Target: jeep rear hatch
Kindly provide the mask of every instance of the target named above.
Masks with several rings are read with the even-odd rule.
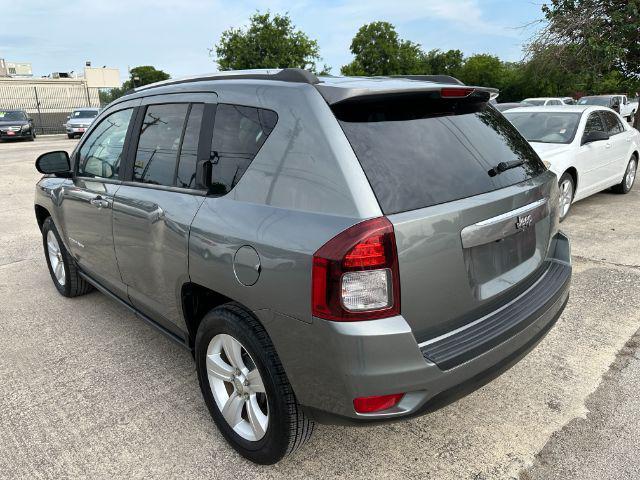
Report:
[[[503,116],[488,104],[489,93],[475,90],[466,95],[444,88],[436,90],[389,95],[357,96],[333,105],[332,109],[359,160],[383,212],[394,225],[400,271],[401,313],[410,324],[418,341],[424,341],[473,321],[505,304],[527,289],[541,272],[555,225],[550,211],[555,210],[555,177],[548,172],[528,143]]]

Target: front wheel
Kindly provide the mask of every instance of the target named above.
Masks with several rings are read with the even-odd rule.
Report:
[[[207,314],[198,328],[195,344],[196,366],[201,390],[206,404],[216,424],[227,441],[244,457],[259,464],[273,464],[294,451],[309,439],[314,425],[299,406],[274,347],[266,331],[253,315],[238,304],[230,303],[214,309]]]
[[[638,160],[634,155],[630,159],[626,169],[621,183],[613,187],[613,190],[618,193],[627,194],[632,188],[634,184],[636,176],[638,164]]]
[[[66,249],[51,217],[47,217],[43,223],[42,229],[43,243],[47,264],[53,283],[61,295],[68,297],[73,297],[85,294],[92,290],[91,285],[80,276],[76,264]]]
[[[560,192],[559,201],[559,208],[560,222],[562,222],[567,216],[571,207],[572,202],[574,197],[575,187],[574,181],[572,176],[568,173],[564,173],[559,181],[559,188]]]

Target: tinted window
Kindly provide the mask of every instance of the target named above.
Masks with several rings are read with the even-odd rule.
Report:
[[[542,106],[545,104],[545,100],[528,99],[523,102],[525,102],[530,105],[535,106]]]
[[[537,112],[525,112],[509,111],[504,113],[505,117],[510,120],[522,135],[530,142],[557,143],[571,143],[575,135],[581,115],[577,113]]]
[[[223,104],[219,104],[216,111],[215,121],[211,149],[212,175],[212,192],[223,194],[230,191],[240,179],[276,124],[277,116],[275,112],[268,110],[251,107]]]
[[[604,120],[605,127],[610,135],[615,135],[624,131],[624,128],[616,115],[613,112],[605,111],[600,112]]]
[[[597,112],[595,112],[590,114],[587,120],[585,127],[585,134],[594,131],[606,132],[604,125],[600,116]]]
[[[484,193],[521,182],[546,170],[529,144],[503,116],[484,102],[429,100],[425,95],[413,97],[365,103],[345,102],[334,107],[334,111],[359,160],[385,215],[429,206]],[[493,177],[488,172],[499,163],[516,160],[524,163]]]
[[[191,188],[195,188],[196,169],[197,161],[198,144],[204,108],[204,104],[193,104],[190,109],[189,116],[182,143],[176,184],[178,187]]]
[[[170,186],[174,185],[177,158],[186,117],[188,104],[165,104],[161,105],[152,105],[147,108],[141,129],[134,165],[134,180],[147,183]]]
[[[547,104],[548,105],[563,105],[561,104],[563,103],[558,100],[549,100]]]
[[[89,135],[83,143],[79,152],[78,175],[86,176],[118,179],[122,153],[127,132],[133,109],[126,109],[114,113],[104,118],[99,124]]]

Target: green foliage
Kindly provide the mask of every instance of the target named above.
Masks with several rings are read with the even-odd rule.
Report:
[[[272,16],[269,12],[262,14],[258,12],[251,17],[248,29],[234,28],[224,31],[220,41],[214,48],[220,70],[254,69],[265,68],[303,68],[317,73],[317,64],[321,59],[317,42],[311,39],[302,31],[296,30],[289,16],[276,14]],[[325,73],[330,69],[325,65],[320,73]]]
[[[451,75],[455,77],[458,76],[464,61],[463,53],[459,50],[454,50],[442,51],[438,49],[432,49],[426,55],[426,60],[429,67],[429,72],[435,74]]]
[[[393,25],[387,22],[378,21],[362,26],[356,34],[351,43],[350,50],[355,57],[353,61],[341,68],[342,74],[352,76],[362,75],[371,76],[380,76],[404,74],[421,74],[428,73],[428,68],[419,44],[400,39]]]

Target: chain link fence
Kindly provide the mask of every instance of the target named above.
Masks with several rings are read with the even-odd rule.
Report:
[[[78,80],[70,81],[28,82],[0,82],[0,110],[20,109],[26,111],[29,117],[33,119],[37,134],[50,134],[65,133],[64,125],[68,117],[75,108],[84,107],[101,107],[99,88],[87,87],[85,82]]]

